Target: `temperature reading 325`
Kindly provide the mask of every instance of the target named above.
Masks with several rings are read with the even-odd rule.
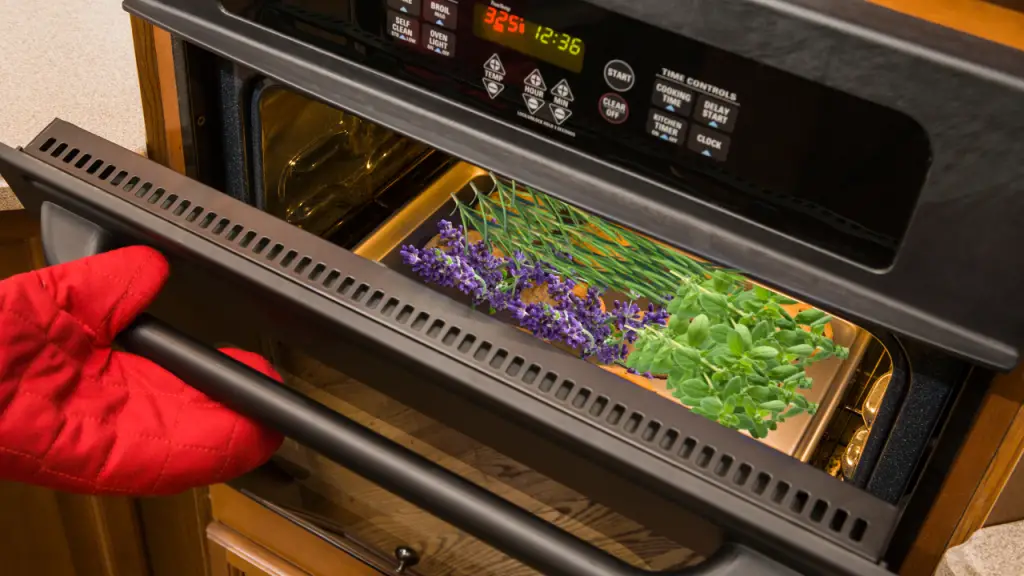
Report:
[[[580,38],[551,26],[543,25],[530,21],[505,9],[483,4],[476,4],[474,15],[474,33],[479,37],[575,72],[582,70],[585,47],[584,41]]]

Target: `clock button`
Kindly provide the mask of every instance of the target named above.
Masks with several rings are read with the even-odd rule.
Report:
[[[612,93],[607,93],[600,98],[599,103],[599,111],[602,117],[611,124],[622,124],[628,117],[629,111],[628,104],[624,98],[618,94]]]
[[[633,70],[629,64],[621,60],[611,60],[605,65],[604,72],[604,78],[609,87],[619,92],[625,92],[631,89],[634,83],[635,77]]]
[[[730,144],[730,138],[721,133],[698,126],[693,126],[687,141],[687,147],[694,152],[711,158],[718,161],[724,161],[727,157]]]

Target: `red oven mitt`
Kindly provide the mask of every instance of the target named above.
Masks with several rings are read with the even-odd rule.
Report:
[[[151,303],[167,279],[169,267],[162,255],[147,247],[131,247],[0,280],[0,479],[19,481],[66,491],[95,494],[162,495],[232,479],[264,463],[282,443],[282,436],[215,402],[147,359],[110,348],[114,337]],[[237,350],[222,350],[226,354],[275,379],[281,379],[266,360],[255,354]]]

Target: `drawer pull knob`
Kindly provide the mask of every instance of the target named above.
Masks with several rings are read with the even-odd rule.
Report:
[[[398,546],[394,552],[394,556],[399,563],[395,571],[396,574],[403,574],[407,568],[410,568],[418,564],[420,560],[418,553],[414,550],[405,546]]]

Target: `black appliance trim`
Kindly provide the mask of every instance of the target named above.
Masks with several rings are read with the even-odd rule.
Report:
[[[21,153],[0,145],[0,169],[27,208],[38,210],[45,199],[115,233],[236,277],[272,301],[274,330],[300,342],[331,337],[362,353],[370,372],[348,363],[337,367],[371,386],[388,387],[389,369],[406,370],[421,386],[451,391],[471,401],[482,412],[521,423],[555,444],[645,492],[721,525],[731,537],[794,566],[837,574],[886,573],[872,561],[883,554],[899,510],[769,447],[705,419],[560,351],[393,272],[65,122],[56,120]],[[321,360],[337,364],[338,352]]]
[[[825,59],[814,74],[799,69],[804,60],[779,63],[776,51],[768,51],[775,65],[911,114],[929,132],[936,158],[894,266],[881,272],[867,269],[757,225],[667,187],[290,38],[225,12],[215,0],[124,0],[125,9],[209,51],[284,82],[294,88],[476,164],[506,174],[596,213],[709,259],[747,272],[752,276],[855,321],[862,319],[986,366],[1007,370],[1016,365],[1024,338],[1024,310],[1007,309],[995,318],[985,312],[985,303],[1012,301],[1024,286],[1024,268],[992,256],[1005,253],[1004,246],[1024,244],[1024,196],[1011,193],[1024,182],[1024,165],[1016,161],[1024,150],[1014,126],[1024,127],[1024,80],[859,28],[821,20],[809,13],[787,14],[779,28],[759,24],[771,20],[765,13],[749,22],[778,36],[776,50],[792,47],[794,22],[808,29],[806,38],[821,39],[823,48],[801,57]],[[726,18],[756,10],[753,2],[725,0],[689,10],[681,3],[658,0],[638,0],[607,7],[669,29],[706,42],[703,33],[719,32]],[[882,24],[918,38],[933,34],[978,56],[1015,66],[1015,52],[898,15]],[[907,89],[878,93],[878,78],[883,76]],[[928,110],[908,108],[905,96],[911,93]],[[907,81],[938,83],[924,90],[907,88]],[[760,60],[758,51],[749,47],[737,53]],[[985,282],[961,282],[964,270]],[[886,10],[872,6],[863,8],[873,17]],[[833,49],[842,43],[849,51]],[[595,1],[608,6],[614,0]]]

